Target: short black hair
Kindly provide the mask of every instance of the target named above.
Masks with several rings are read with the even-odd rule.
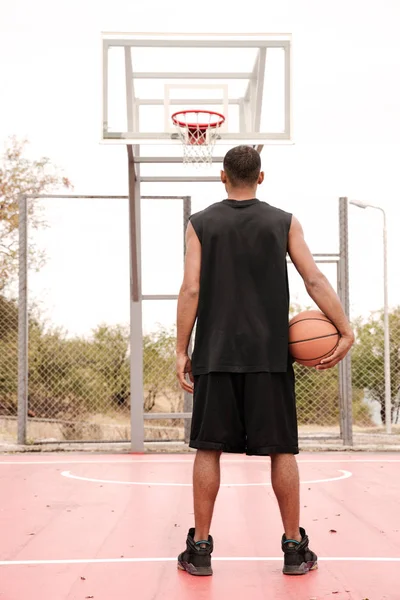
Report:
[[[245,145],[240,145],[229,150],[225,156],[223,163],[223,168],[231,184],[237,187],[256,184],[261,170],[261,160],[260,155],[253,147]]]

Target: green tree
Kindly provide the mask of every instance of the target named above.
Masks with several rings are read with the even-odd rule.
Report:
[[[75,419],[78,415],[82,419],[93,408],[93,404],[100,401],[98,379],[88,364],[87,355],[87,342],[78,338],[74,339],[67,339],[65,333],[59,328],[45,329],[43,323],[30,322],[29,363],[29,407],[37,417],[46,418]]]
[[[49,159],[44,157],[37,160],[31,160],[25,156],[27,142],[18,140],[13,137],[8,140],[0,164],[0,291],[16,275],[18,267],[18,199],[20,193],[33,194],[43,194],[61,186],[67,188],[71,187],[70,181],[60,173],[58,169],[54,167]],[[28,213],[30,226],[37,229],[45,225],[41,212],[39,200],[30,200],[28,204]],[[43,263],[44,254],[31,244],[29,250],[29,263],[32,268],[38,268]]]
[[[337,368],[331,369],[324,372],[318,372],[316,369],[295,364],[297,408],[298,418],[300,424],[316,425],[324,426],[335,425],[339,424],[339,402],[338,375]]]
[[[384,342],[383,311],[371,315],[366,322],[360,318],[356,320],[354,324],[356,340],[352,353],[352,367],[353,387],[367,391],[371,399],[378,401],[381,407],[380,411],[382,423],[386,424],[385,395],[384,360]],[[400,387],[400,307],[396,307],[389,316],[390,329],[390,352],[391,382],[392,416],[398,402]]]
[[[102,324],[94,331],[91,338],[68,338],[62,330],[54,328],[47,330],[38,322],[30,326],[29,367],[29,397],[30,406],[37,416],[52,418],[74,418],[88,414],[102,413],[128,406],[130,390],[128,347],[129,337],[126,328],[120,326],[110,327]]]
[[[129,332],[128,328],[119,325],[112,327],[105,325],[100,325],[94,332],[92,341],[88,346],[90,353],[90,363],[95,373],[101,376],[104,386],[112,403],[116,407],[127,407],[130,394],[130,378],[129,355]]]
[[[303,425],[317,425],[322,426],[337,425],[339,421],[338,373],[337,368],[323,372],[318,372],[316,369],[307,367],[294,363],[294,368],[296,376],[296,387],[297,409],[299,423]],[[293,304],[290,309],[290,318],[303,311],[312,309],[310,306],[304,307],[297,304]]]
[[[84,419],[93,414],[129,409],[130,389],[129,333],[128,327],[101,325],[94,330],[90,338],[76,337],[70,339],[62,329],[49,326],[43,320],[38,311],[31,311],[29,317],[29,408],[31,417],[67,420]],[[144,366],[144,407],[146,411],[153,409],[157,397],[162,396],[174,403],[182,396],[175,374],[175,334],[171,331],[161,329],[143,338]],[[0,414],[15,414],[17,401],[18,334],[18,310],[17,303],[0,295],[0,363]]]
[[[16,301],[0,295],[0,414],[15,414],[17,402],[18,362],[18,306]]]
[[[171,401],[177,397],[177,395],[182,396],[180,388],[176,378],[175,365],[175,353],[176,339],[174,331],[165,328],[161,328],[156,332],[144,336],[143,340],[144,382],[145,395],[144,404],[145,411],[150,411],[154,406],[158,395],[161,394]]]

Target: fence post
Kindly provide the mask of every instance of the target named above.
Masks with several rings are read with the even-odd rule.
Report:
[[[339,295],[347,317],[350,319],[349,280],[349,259],[348,236],[348,199],[342,196],[339,200],[339,241],[340,245],[339,282]],[[349,353],[339,365],[339,387],[340,409],[341,431],[344,445],[353,446],[352,394],[351,357]]]
[[[18,444],[26,445],[27,433],[28,393],[28,293],[27,289],[28,269],[28,253],[27,249],[28,223],[28,200],[26,195],[20,194],[18,199],[19,207],[19,289],[18,312],[18,414],[18,433],[17,438]]]
[[[131,451],[136,452],[144,452],[143,386],[143,347],[142,314],[141,271],[141,234],[140,205],[141,201],[140,188],[140,163],[135,164],[133,146],[127,145],[128,159],[129,202],[130,252],[130,271],[131,283],[130,306],[130,398],[131,420]],[[139,149],[136,145],[134,152],[138,154]]]
[[[343,402],[343,392],[342,388],[343,376],[343,371],[341,367],[341,363],[339,363],[338,368],[338,386],[339,408],[339,419],[340,433],[340,437],[343,441],[344,431],[344,414],[345,414]],[[341,286],[341,259],[339,256],[339,260],[336,265],[336,274],[337,292],[341,301],[342,301]]]
[[[183,221],[184,243],[184,254],[186,254],[186,231],[191,213],[191,197],[184,197],[183,202]],[[185,391],[184,394],[184,405],[183,409],[185,413],[191,413],[193,409],[193,395]],[[184,439],[185,443],[189,443],[190,439],[191,423],[191,419],[184,419]],[[189,347],[188,351],[190,357],[191,356],[192,348],[192,338],[189,343]]]

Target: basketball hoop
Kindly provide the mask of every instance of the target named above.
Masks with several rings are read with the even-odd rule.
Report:
[[[225,116],[217,112],[205,110],[185,110],[174,113],[171,117],[177,131],[178,137],[181,141],[183,145],[183,164],[210,165],[212,162],[213,149],[218,138],[218,129],[222,126],[225,121]]]

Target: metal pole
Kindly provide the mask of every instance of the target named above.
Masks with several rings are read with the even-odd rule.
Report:
[[[131,419],[131,451],[136,452],[144,452],[143,390],[143,344],[142,321],[141,278],[141,240],[140,233],[141,229],[140,216],[140,179],[139,166],[135,164],[134,154],[132,146],[127,146],[128,158],[129,206],[130,246],[131,297],[130,306],[130,397]],[[139,148],[135,146],[135,153]]]
[[[179,182],[184,183],[207,182],[220,182],[220,176],[198,176],[192,175],[194,176],[147,176],[141,177],[141,182],[148,183],[164,183]]]
[[[344,429],[344,415],[345,413],[343,401],[344,395],[343,390],[343,386],[344,376],[342,363],[339,363],[338,368],[338,385],[339,407],[339,417],[340,433],[340,437],[343,441]],[[336,265],[336,280],[338,294],[342,302],[341,293],[342,288],[341,279],[341,272],[340,257]]]
[[[17,438],[18,444],[26,445],[27,431],[28,397],[28,299],[27,284],[28,262],[27,239],[28,232],[27,223],[28,216],[27,199],[26,195],[19,195],[19,293],[18,316],[18,434]]]
[[[383,215],[383,232],[384,266],[384,363],[385,385],[385,403],[386,425],[386,432],[390,435],[392,432],[391,378],[390,351],[390,335],[389,312],[388,289],[387,239],[387,222],[385,210],[380,209]]]
[[[186,231],[191,213],[191,197],[185,197],[183,201],[183,221],[184,243],[184,256],[186,253]],[[184,409],[183,409],[185,413],[191,413],[193,409],[193,395],[187,392],[184,392]],[[191,425],[191,419],[185,419],[184,424],[184,439],[185,443],[189,443],[190,439]],[[192,338],[189,343],[188,353],[191,357],[192,347]]]
[[[344,389],[345,374],[343,360],[338,366],[339,408],[340,438],[344,440],[345,422],[345,404],[344,400],[345,396],[345,387]],[[343,218],[342,215],[342,204],[339,199],[339,248],[340,258],[337,267],[338,267],[337,280],[337,288],[339,297],[342,304],[344,304],[343,284],[342,282],[343,274],[342,255],[343,257],[342,246],[343,242],[342,227]]]
[[[344,197],[339,199],[339,216],[340,250],[340,288],[339,293],[346,316],[350,319],[349,282],[349,262],[348,239],[348,199]],[[343,443],[350,446],[353,445],[352,395],[351,358],[349,353],[341,363],[340,367],[341,379],[341,404],[343,412]]]

